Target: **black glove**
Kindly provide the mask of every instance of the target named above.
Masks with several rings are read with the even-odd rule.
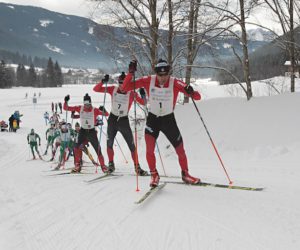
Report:
[[[185,90],[188,95],[193,95],[194,91],[193,87],[189,85],[185,86],[187,87],[184,87]]]
[[[103,83],[107,83],[109,80],[109,76],[107,73],[102,80]]]
[[[66,95],[68,96],[65,96],[64,101],[67,103],[70,99],[70,95]]]
[[[146,94],[144,88],[140,88],[139,91],[140,94],[143,100],[146,96]]]
[[[133,72],[137,71],[137,61],[136,60],[132,60],[129,64],[129,72],[131,73],[135,73]]]
[[[106,113],[107,112],[104,106],[100,105],[102,106],[99,106],[99,110],[103,112],[104,113]]]

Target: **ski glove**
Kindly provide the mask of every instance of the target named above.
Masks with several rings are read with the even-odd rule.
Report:
[[[185,87],[184,88],[185,90],[188,95],[193,95],[194,94],[194,90],[192,86],[188,85]]]
[[[140,96],[143,98],[141,99],[145,99],[146,95],[144,88],[140,88],[139,90]]]
[[[70,95],[66,95],[68,96],[65,96],[64,101],[67,103],[70,99]]]
[[[103,83],[107,83],[109,80],[109,76],[107,73],[102,80]]]
[[[100,105],[102,106],[99,106],[99,110],[103,112],[104,113],[106,113],[107,112],[104,106]]]
[[[137,71],[137,61],[136,60],[132,60],[129,64],[129,73],[135,73],[133,72]]]

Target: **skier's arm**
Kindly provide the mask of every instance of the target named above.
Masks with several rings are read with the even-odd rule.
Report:
[[[195,100],[200,100],[201,98],[201,96],[199,92],[198,91],[194,91],[192,87],[189,85],[188,85],[182,81],[178,79],[175,79],[174,83],[174,87],[178,89],[178,91],[186,95],[187,96],[191,97]]]
[[[148,76],[140,78],[135,80],[135,84],[132,79],[133,78],[133,74],[132,73],[128,73],[126,76],[122,85],[122,90],[126,91],[130,91],[134,89],[134,86],[136,89],[144,87],[148,88],[148,86],[150,82],[149,78],[152,78]]]
[[[63,109],[66,111],[73,111],[80,112],[81,108],[81,106],[69,106],[67,102],[64,102]]]
[[[105,110],[105,112],[103,112],[99,109],[98,108],[94,108],[94,116],[97,117],[98,115],[102,115],[107,116],[110,114]]]
[[[28,145],[29,143],[29,136],[28,134],[27,139]]]
[[[110,94],[111,95],[112,95],[114,88],[113,86],[105,87],[103,82],[101,80],[101,82],[94,86],[93,90],[96,92],[104,93],[106,92]]]
[[[49,131],[49,127],[46,131],[46,141],[48,137],[47,136]]]
[[[136,100],[139,104],[144,105],[145,105],[145,99],[139,96],[140,95],[136,92],[135,94]]]

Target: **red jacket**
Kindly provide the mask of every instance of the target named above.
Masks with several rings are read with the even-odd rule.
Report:
[[[80,113],[82,106],[83,105],[76,106],[68,106],[66,102],[65,102],[63,106],[63,109],[69,111],[75,111],[79,113]],[[102,115],[104,114],[103,113],[103,112],[97,108],[94,108],[94,124],[97,124],[97,116]],[[88,108],[84,106],[83,106],[84,108],[83,110],[86,112],[92,112],[93,108],[92,106],[88,107]],[[110,115],[109,114],[107,111],[104,115],[106,116]]]
[[[111,95],[112,96],[115,88],[118,88],[117,93],[119,89],[119,87],[113,86],[103,87],[103,83],[101,82],[98,83],[98,84],[94,86],[93,90],[96,92],[100,92],[104,93],[105,91]],[[128,111],[129,111],[134,100],[134,92],[132,91],[131,90],[129,100]],[[142,105],[145,105],[145,101],[136,93],[135,92],[136,101]]]
[[[186,93],[184,87],[188,85],[187,84],[180,80],[176,78],[175,77],[174,82],[173,97],[174,95],[173,104],[173,108],[174,108],[176,104],[177,98],[179,92],[183,93],[188,96],[191,96]],[[136,88],[140,88],[144,87],[147,92],[148,96],[149,96],[149,91],[151,79],[151,76],[145,76],[141,78],[140,78],[135,81],[135,86]],[[122,88],[125,91],[133,90],[134,86],[132,82],[132,73],[128,73],[124,80]],[[195,100],[199,100],[201,99],[201,95],[198,91],[194,91],[193,98]],[[155,84],[156,87],[160,87],[157,79],[156,77]],[[164,85],[163,87],[168,87],[169,85],[169,79]]]

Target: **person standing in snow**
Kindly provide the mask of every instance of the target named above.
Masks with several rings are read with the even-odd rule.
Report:
[[[60,114],[62,114],[62,103],[60,101],[58,104],[60,110]]]
[[[156,166],[156,160],[154,152],[156,141],[160,132],[163,132],[175,149],[178,156],[179,162],[181,169],[182,179],[185,183],[194,184],[199,183],[200,179],[192,176],[189,174],[187,158],[185,152],[183,144],[183,140],[175,119],[174,110],[178,94],[180,92],[199,101],[202,98],[199,92],[193,90],[193,88],[182,81],[169,75],[170,69],[170,65],[164,60],[160,59],[155,67],[155,75],[145,76],[133,82],[133,75],[137,69],[137,61],[131,61],[129,65],[129,72],[124,80],[123,88],[126,92],[135,88],[143,88],[146,90],[148,97],[149,111],[146,123],[145,133],[146,149],[146,156],[151,174],[150,187],[156,187],[159,183],[160,178]]]
[[[35,148],[35,150],[41,160],[42,158],[38,150],[38,147],[37,140],[39,140],[39,147],[41,144],[41,140],[39,135],[34,132],[34,128],[33,130],[32,128],[30,134],[28,134],[27,139],[27,141],[30,146],[33,157],[33,160],[37,159],[35,157],[34,150]]]
[[[46,125],[47,127],[49,120],[49,113],[47,111],[44,113],[44,117]]]
[[[54,103],[52,101],[51,106],[52,113],[54,113]]]
[[[109,172],[105,165],[104,158],[102,154],[100,145],[97,137],[97,133],[95,129],[95,125],[97,120],[97,116],[104,114],[106,117],[108,114],[106,111],[105,113],[98,109],[93,107],[91,102],[91,98],[87,93],[83,99],[83,105],[75,106],[67,106],[70,99],[69,95],[65,96],[64,102],[63,109],[67,111],[75,111],[80,114],[80,118],[81,128],[79,132],[78,141],[75,146],[74,150],[75,154],[75,166],[72,172],[81,172],[81,166],[80,162],[82,157],[82,150],[80,146],[85,140],[89,141],[92,145],[97,154],[100,164],[101,169],[105,173]]]
[[[114,152],[113,147],[115,138],[118,131],[122,134],[131,152],[131,155],[134,163],[136,174],[143,176],[148,175],[147,171],[143,170],[140,166],[138,159],[136,159],[135,151],[136,149],[132,132],[130,126],[128,117],[128,113],[132,104],[134,100],[134,94],[136,99],[140,104],[144,105],[144,100],[138,96],[138,94],[131,91],[127,92],[122,90],[122,85],[126,75],[123,71],[118,80],[119,86],[112,86],[106,87],[102,85],[108,82],[109,77],[107,74],[103,80],[92,89],[96,92],[108,92],[111,96],[111,105],[112,109],[109,116],[108,120],[107,133],[107,152],[109,160],[109,172],[115,172],[114,156]]]

